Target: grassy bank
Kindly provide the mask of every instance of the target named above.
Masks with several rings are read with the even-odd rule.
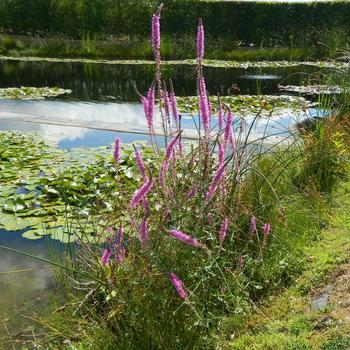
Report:
[[[301,276],[294,282],[293,286],[276,297],[270,298],[265,304],[258,307],[255,315],[239,319],[227,319],[228,333],[222,336],[232,340],[222,342],[221,349],[245,349],[260,350],[273,349],[279,350],[290,349],[302,349],[345,350],[350,348],[350,339],[349,310],[347,301],[349,297],[348,283],[350,270],[349,263],[350,240],[349,235],[349,214],[350,204],[349,197],[350,185],[347,180],[337,191],[333,202],[329,225],[317,234],[314,242],[303,247],[304,253],[308,258]],[[323,295],[328,295],[325,304],[315,306],[315,302]]]
[[[28,56],[74,58],[119,59],[129,59],[148,60],[153,58],[151,47],[149,39],[141,37],[125,36],[112,36],[107,39],[102,37],[85,33],[80,40],[74,40],[64,36],[45,37],[41,38],[22,36],[5,35],[0,36],[0,55],[24,57]],[[209,39],[206,44],[207,50],[206,59],[236,61],[276,61],[280,60],[295,61],[302,61],[335,58],[342,56],[342,49],[347,46],[348,41],[346,32],[337,30],[323,35],[317,43],[311,45],[303,44],[270,47],[264,42],[248,47],[237,46],[231,39]],[[179,40],[174,37],[166,36],[162,39],[161,54],[164,60],[181,60],[195,57],[195,43],[192,37],[185,37]]]

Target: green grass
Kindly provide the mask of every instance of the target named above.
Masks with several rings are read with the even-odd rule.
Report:
[[[267,306],[261,306],[255,314],[240,320],[240,327],[237,327],[237,320],[233,318],[227,320],[226,339],[232,338],[221,346],[226,349],[277,350],[304,349],[345,350],[350,348],[349,326],[333,320],[324,323],[324,317],[327,316],[332,306],[327,306],[325,310],[315,311],[310,310],[310,293],[328,282],[332,283],[331,274],[338,265],[349,261],[350,239],[349,233],[350,227],[349,217],[350,203],[350,182],[346,182],[336,193],[334,200],[330,226],[318,233],[315,243],[304,246],[303,251],[305,255],[310,257],[308,263],[304,266],[305,270],[292,286],[280,295],[266,302]]]
[[[61,36],[40,39],[28,37],[22,37],[2,36],[0,43],[0,54],[12,56],[34,56],[109,59],[152,59],[153,55],[149,39],[124,36],[100,40],[95,36],[84,33],[81,40],[74,40]],[[346,44],[339,33],[336,41],[333,34],[327,41],[333,43],[332,47],[319,44],[311,46],[289,47],[270,47],[262,45],[258,47],[236,47],[233,41],[224,38],[218,40],[208,39],[206,43],[206,59],[234,60],[239,61],[284,60],[305,61],[333,57],[338,50]],[[185,37],[181,40],[168,36],[162,37],[161,54],[163,59],[168,60],[195,58],[195,40],[191,37]]]

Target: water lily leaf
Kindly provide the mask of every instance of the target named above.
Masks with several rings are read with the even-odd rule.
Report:
[[[23,219],[12,216],[11,217],[7,216],[5,217],[0,217],[0,224],[5,230],[10,231],[16,231],[24,229],[40,223],[36,218]]]
[[[25,232],[22,235],[22,237],[32,240],[37,240],[42,238],[42,236],[41,236],[36,232],[38,231],[33,230],[29,230]]]
[[[21,198],[17,197],[18,198],[9,198],[9,200],[4,204],[3,209],[4,210],[10,212],[16,213],[27,209],[27,205],[25,201]]]

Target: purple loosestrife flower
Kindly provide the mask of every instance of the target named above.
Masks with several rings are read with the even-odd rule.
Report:
[[[178,294],[180,298],[186,300],[188,297],[187,293],[185,290],[185,289],[184,285],[182,281],[178,276],[173,273],[169,272],[168,275],[168,277],[171,283],[174,287]]]
[[[147,97],[147,111],[146,118],[148,126],[148,127],[152,133],[153,131],[154,113],[155,94],[155,91],[153,87],[152,87],[148,90]]]
[[[224,132],[224,136],[225,148],[227,147],[227,144],[231,142],[233,135],[233,130],[232,126],[233,118],[231,111],[229,109],[228,113],[225,128]]]
[[[114,149],[113,157],[116,164],[118,164],[120,161],[120,154],[121,146],[121,142],[120,138],[117,137],[115,140]]]
[[[180,231],[174,229],[170,231],[171,236],[176,239],[188,245],[195,247],[199,247],[204,248],[204,245],[198,242],[197,239],[194,238]]]
[[[141,174],[143,179],[145,180],[147,178],[146,169],[144,165],[141,152],[138,150],[136,150],[135,155],[136,160],[136,164]]]
[[[164,90],[162,95],[163,95],[164,106],[165,114],[167,121],[170,122],[170,106],[169,95],[167,91],[165,90]]]
[[[218,155],[218,162],[221,166],[224,162],[225,156],[225,148],[222,142],[219,142]]]
[[[178,143],[179,136],[178,136],[172,140],[167,146],[164,158],[164,161],[169,161],[173,158],[174,154],[175,145]]]
[[[197,194],[197,188],[195,187],[191,187],[193,188],[190,188],[187,194],[187,199],[189,199],[193,197]]]
[[[263,229],[264,237],[267,238],[269,236],[271,228],[270,223],[266,223],[263,225]]]
[[[148,228],[147,219],[145,218],[143,218],[141,222],[140,229],[140,240],[142,244],[145,244],[148,240]]]
[[[225,175],[225,165],[224,163],[220,165],[219,166],[215,173],[212,181],[206,194],[206,201],[209,201],[214,195],[220,182],[222,181]]]
[[[101,262],[102,266],[104,266],[105,267],[108,263],[112,254],[112,253],[109,247],[105,249],[103,253],[101,258]]]
[[[174,93],[175,92],[171,92],[170,96],[171,110],[172,108],[173,119],[175,123],[176,126],[178,126],[179,122],[179,114],[177,106],[176,97]]]
[[[263,242],[263,246],[265,249],[267,242],[270,232],[271,228],[270,223],[265,223],[263,226],[263,231],[264,235]]]
[[[161,187],[163,187],[165,183],[165,177],[166,173],[169,168],[169,161],[174,157],[175,153],[175,147],[178,141],[179,137],[179,135],[171,141],[167,146],[165,153],[163,162],[162,163],[159,171],[158,180]]]
[[[199,105],[201,120],[206,134],[208,135],[209,131],[210,115],[210,105],[209,103],[206,89],[205,82],[203,77],[201,77],[200,80],[199,93],[200,91],[199,101]]]
[[[204,58],[205,44],[205,40],[204,27],[202,23],[202,19],[201,21],[200,19],[197,31],[197,57],[200,61],[201,60]]]
[[[147,178],[143,185],[135,192],[130,204],[130,207],[133,209],[137,206],[139,202],[143,200],[148,193],[149,193],[152,188],[153,184],[151,179]]]
[[[160,14],[154,14],[152,18],[152,48],[155,56],[156,58],[159,53],[160,47],[160,39],[161,41],[160,34]]]
[[[184,145],[181,139],[182,138],[179,138],[178,145],[179,152],[180,156],[182,156],[184,152]]]
[[[227,234],[228,226],[229,223],[227,218],[225,218],[222,223],[220,231],[220,235],[219,236],[221,244],[223,241],[224,243],[225,238]]]
[[[116,243],[117,247],[121,247],[122,246],[123,236],[123,229],[122,225],[120,225],[117,231]]]
[[[250,219],[248,234],[249,240],[252,240],[255,232],[256,232],[256,219],[253,215],[251,219],[251,221]]]

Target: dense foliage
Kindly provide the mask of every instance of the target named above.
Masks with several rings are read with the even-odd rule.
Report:
[[[266,45],[282,44],[290,46],[299,46],[301,41],[317,44],[321,35],[325,37],[332,31],[349,30],[350,7],[347,1],[309,4],[281,4],[265,3],[261,4],[238,2],[183,0],[164,0],[167,10],[163,18],[163,33],[167,35],[190,35],[194,32],[197,18],[202,17],[209,34],[215,38],[229,38],[229,42],[241,42],[245,44],[253,43],[259,46],[262,41]],[[115,0],[0,0],[0,26],[4,31],[25,34],[29,32],[33,34],[38,33],[62,34],[81,38],[84,32],[107,34],[123,34],[144,37],[149,31],[149,24],[147,20],[159,2],[154,0],[141,1],[135,0],[120,1]]]

